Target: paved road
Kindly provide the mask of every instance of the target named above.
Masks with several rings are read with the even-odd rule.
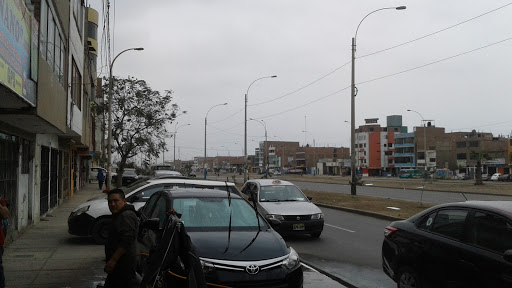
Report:
[[[288,244],[296,249],[303,260],[330,273],[356,287],[381,287],[386,288],[396,287],[393,281],[382,272],[381,263],[381,248],[384,228],[391,222],[374,218],[322,207],[326,222],[323,233],[318,240],[307,236],[301,237],[291,237],[286,239]]]
[[[385,188],[369,186],[357,186],[357,195],[359,195],[388,198],[411,201],[420,201],[428,203],[433,203],[437,204],[450,202],[465,201],[464,195],[468,200],[512,200],[512,197],[508,196],[501,196],[482,194],[464,193],[466,194],[450,192],[426,191],[422,192],[417,190],[389,188]],[[291,181],[301,189],[304,190],[312,190],[337,193],[350,194],[350,186],[342,184],[332,184],[307,182]]]

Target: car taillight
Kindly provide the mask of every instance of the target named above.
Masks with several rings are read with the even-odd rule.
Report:
[[[399,229],[394,228],[390,226],[389,226],[387,227],[386,227],[384,232],[384,236],[387,237],[391,236],[392,234],[398,230]]]

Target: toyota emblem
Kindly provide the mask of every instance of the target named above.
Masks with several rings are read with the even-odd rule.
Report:
[[[253,275],[259,273],[260,269],[259,266],[255,265],[251,265],[247,266],[245,270],[246,270],[247,273]]]
[[[300,220],[301,219],[299,215],[298,217],[297,215],[296,220]]]

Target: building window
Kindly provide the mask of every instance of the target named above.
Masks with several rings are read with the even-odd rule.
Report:
[[[425,152],[418,152],[418,159],[422,159],[421,160],[425,159]]]
[[[78,69],[78,67],[74,59],[72,61],[72,68],[71,87],[71,91],[72,99],[74,103],[78,108],[81,112],[81,98],[82,84],[82,80],[81,75]]]
[[[43,0],[41,4],[40,33],[40,54],[42,58],[46,60],[52,70],[57,76],[61,84],[64,84],[64,73],[65,67],[64,56],[65,47],[62,35],[59,28],[59,21],[57,21],[52,10],[45,0]]]
[[[436,158],[429,158],[429,162],[434,163],[436,162]]]
[[[466,148],[466,142],[456,142],[456,148]]]
[[[469,143],[469,147],[479,147],[479,142],[477,141],[470,141]]]
[[[470,153],[470,160],[478,160],[478,155],[479,157],[478,153]]]
[[[466,154],[467,153],[457,153],[457,160],[465,160],[467,159]]]
[[[391,148],[393,147],[393,143],[388,143],[388,147]]]

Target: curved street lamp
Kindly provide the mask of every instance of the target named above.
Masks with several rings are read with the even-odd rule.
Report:
[[[390,7],[382,8],[372,11],[362,18],[358,25],[353,38],[352,39],[352,60],[351,83],[351,122],[350,120],[351,128],[351,195],[356,195],[356,191],[357,177],[355,169],[356,169],[355,149],[355,98],[357,91],[355,85],[355,59],[356,45],[356,41],[358,30],[362,22],[370,15],[376,12],[383,10],[393,9],[398,10],[402,10],[406,9],[406,6],[401,6],[397,7]]]
[[[206,179],[207,175],[207,163],[206,159],[207,155],[207,147],[206,143],[207,133],[207,117],[210,111],[214,108],[219,106],[228,105],[228,103],[221,103],[223,104],[218,104],[211,107],[206,114],[205,119],[205,128],[204,147],[204,164],[203,162],[204,170],[204,179]]]
[[[266,178],[268,178],[268,162],[267,143],[267,131],[266,124],[264,120],[260,120],[252,118],[248,118],[251,120],[256,121],[261,124],[263,125],[265,132],[265,139],[264,148],[263,167],[265,168]]]
[[[244,172],[244,184],[247,180],[247,156],[248,158],[247,149],[247,109],[248,97],[249,91],[252,85],[259,80],[267,78],[274,78],[278,77],[275,75],[271,75],[273,76],[269,76],[261,77],[253,81],[249,86],[245,95],[245,118],[244,122],[245,126],[244,133],[244,162],[243,166]]]
[[[175,155],[176,149],[176,138],[177,132],[180,127],[189,126],[192,124],[185,124],[178,126],[177,127],[178,121],[175,126],[174,137],[173,136],[174,140],[174,155],[173,162],[174,170],[176,170],[176,159]]]
[[[112,140],[112,99],[113,81],[112,72],[114,63],[117,58],[122,54],[128,51],[132,50],[141,51],[145,49],[141,47],[136,48],[129,48],[122,51],[116,55],[112,61],[109,66],[109,82],[108,105],[108,144],[107,153],[108,157],[107,162],[108,175],[106,183],[107,189],[109,190],[111,189],[112,167],[111,158],[112,150],[111,152],[112,146],[111,148]]]

